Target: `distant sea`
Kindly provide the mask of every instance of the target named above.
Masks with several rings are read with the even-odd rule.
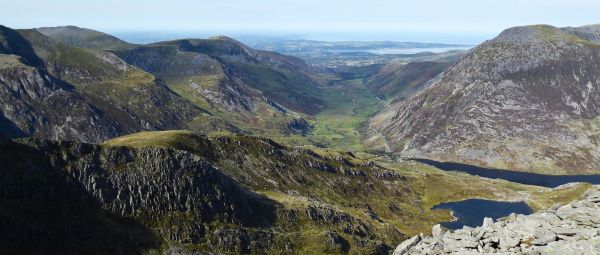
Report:
[[[391,54],[413,54],[425,52],[437,53],[441,53],[456,50],[469,50],[474,46],[458,46],[456,47],[447,47],[425,48],[384,48],[365,51],[367,52],[380,55]]]
[[[440,33],[436,34],[418,33],[384,33],[362,32],[358,31],[354,33],[325,33],[321,32],[317,33],[305,32],[279,32],[275,33],[269,32],[251,32],[245,31],[241,32],[223,31],[105,31],[119,38],[132,43],[144,44],[162,41],[189,38],[207,38],[212,36],[221,35],[229,36],[247,44],[251,44],[263,41],[291,40],[304,39],[309,40],[332,41],[361,41],[365,42],[380,41],[413,42],[434,43],[472,45],[476,45],[495,36],[494,34],[482,35],[484,34],[472,34]],[[378,54],[410,54],[409,49],[405,49],[401,52],[390,49],[381,49],[381,52],[371,52]],[[435,51],[446,51],[452,49],[444,48],[440,48]],[[383,53],[389,50],[391,53]],[[418,48],[414,50],[421,52]]]

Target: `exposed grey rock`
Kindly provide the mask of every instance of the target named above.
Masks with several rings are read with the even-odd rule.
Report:
[[[474,254],[487,253],[510,254],[593,254],[600,250],[600,223],[599,219],[600,209],[600,201],[594,203],[600,195],[600,186],[595,186],[587,191],[584,198],[556,208],[526,216],[522,215],[513,215],[495,223],[489,218],[485,218],[481,227],[472,228],[468,227],[440,234],[441,228],[437,225],[432,228],[432,236],[414,237],[399,249],[405,252],[399,254]],[[415,242],[418,238],[421,242]]]
[[[421,241],[421,237],[418,235],[406,240],[396,247],[395,251],[394,249],[393,255],[401,255],[406,254],[409,249]]]
[[[442,228],[440,224],[438,224],[432,227],[432,235],[433,237],[438,239],[442,238],[443,234],[444,234],[444,230]]]
[[[502,231],[500,231],[499,242],[499,246],[502,252],[503,251],[507,251],[511,248],[515,247],[519,245],[521,240],[517,234],[509,230],[505,229]]]
[[[535,228],[535,238],[532,243],[532,244],[537,245],[546,245],[551,242],[555,241],[557,239],[557,235],[555,233],[548,229],[541,228],[537,228],[536,230]]]
[[[486,217],[485,217],[483,221],[482,227],[485,228],[492,228],[494,226],[494,222],[492,218]]]
[[[195,134],[184,138],[192,147],[175,146],[171,148],[133,147],[110,145],[97,145],[74,142],[56,142],[38,139],[21,139],[17,142],[0,137],[0,200],[18,206],[2,207],[0,214],[0,245],[3,254],[20,254],[24,246],[36,253],[62,253],[66,250],[84,254],[100,250],[113,254],[140,254],[131,249],[155,249],[163,242],[175,254],[186,254],[190,246],[202,247],[198,254],[264,254],[274,250],[286,254],[292,254],[303,248],[297,242],[300,233],[295,232],[307,222],[326,227],[316,238],[322,245],[322,253],[341,254],[358,247],[376,254],[385,254],[393,250],[393,241],[384,241],[378,234],[379,228],[386,228],[381,233],[392,240],[400,240],[405,236],[389,223],[374,225],[335,206],[298,192],[304,183],[288,183],[279,187],[283,179],[291,181],[319,176],[323,170],[318,168],[307,169],[299,163],[327,163],[340,162],[338,166],[358,171],[351,163],[319,155],[307,149],[287,147],[265,138],[233,136],[211,137]],[[265,196],[255,193],[251,186],[287,192],[307,203],[303,207],[287,208]],[[365,177],[350,176],[343,173],[327,174],[327,182],[318,188],[341,187],[350,179],[359,179],[361,184],[381,183],[372,168]],[[400,182],[390,182],[389,187],[404,185]],[[248,154],[249,147],[257,156]],[[221,165],[221,158],[226,159],[226,163]]]

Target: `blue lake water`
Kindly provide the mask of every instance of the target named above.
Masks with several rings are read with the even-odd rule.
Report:
[[[419,159],[415,159],[416,161],[427,164],[446,171],[451,171],[462,172],[477,176],[494,179],[501,179],[517,183],[547,187],[553,188],[565,184],[573,182],[586,182],[594,184],[600,184],[600,175],[545,175],[541,174],[520,172],[508,170],[487,168],[464,164],[448,162],[440,162],[431,160]],[[514,213],[527,215],[532,213],[531,209],[525,202],[505,202],[477,199],[464,200],[464,201],[444,203],[434,206],[433,209],[447,209],[452,211],[454,216],[458,218],[456,221],[440,223],[445,227],[449,229],[459,229],[466,225],[472,227],[480,226],[485,217],[490,217],[496,220]]]
[[[457,219],[456,221],[440,223],[441,225],[449,229],[459,229],[466,225],[467,226],[474,227],[481,226],[484,218],[487,217],[493,218],[495,221],[500,218],[510,215],[512,213],[528,215],[534,211],[524,202],[506,202],[478,199],[468,199],[463,201],[444,203],[434,206],[433,209],[444,209],[451,210]]]
[[[464,164],[448,162],[444,162],[422,159],[415,159],[415,161],[430,165],[445,171],[455,171],[467,173],[473,175],[494,179],[503,179],[509,181],[523,184],[540,186],[552,188],[565,184],[573,182],[585,182],[593,184],[600,184],[600,175],[548,175],[513,171],[509,170],[487,168]]]

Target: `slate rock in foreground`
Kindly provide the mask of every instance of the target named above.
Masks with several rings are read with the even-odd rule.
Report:
[[[596,186],[587,191],[583,200],[575,201],[565,205],[557,206],[545,211],[526,216],[512,214],[504,220],[496,222],[489,218],[484,219],[482,226],[474,228],[467,227],[454,231],[443,232],[438,225],[433,227],[432,236],[419,235],[405,241],[396,248],[393,255],[410,254],[475,254],[490,253],[513,254],[594,254],[600,250],[600,186]]]

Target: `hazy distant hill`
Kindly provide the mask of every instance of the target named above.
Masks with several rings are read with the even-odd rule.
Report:
[[[113,49],[133,46],[133,45],[108,34],[93,30],[74,26],[62,26],[60,27],[45,27],[34,29],[39,32],[57,41],[71,46],[96,49]]]

